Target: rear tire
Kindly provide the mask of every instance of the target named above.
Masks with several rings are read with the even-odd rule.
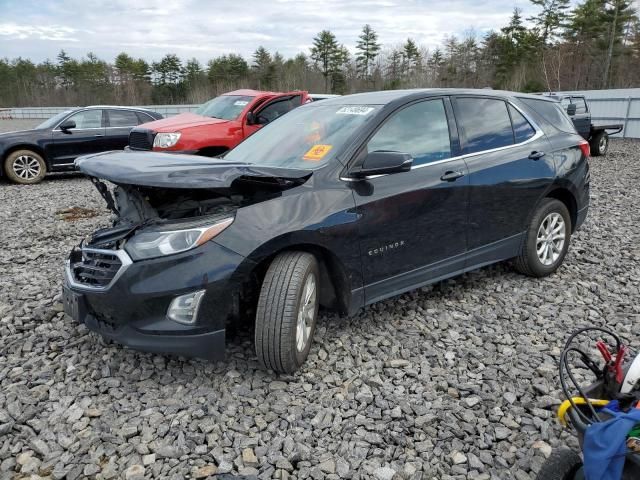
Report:
[[[320,279],[317,261],[313,255],[305,252],[292,251],[279,254],[269,266],[261,288],[256,314],[255,335],[255,346],[257,358],[263,367],[281,373],[293,373],[303,364],[308,355],[314,334],[318,310],[319,284]]]
[[[515,267],[519,272],[532,277],[546,277],[556,271],[563,261],[569,246],[572,226],[569,212],[566,206],[561,201],[551,198],[545,198],[538,207],[531,220],[519,255],[515,259]]]
[[[9,154],[4,161],[4,170],[8,179],[15,183],[22,184],[32,184],[39,183],[46,176],[46,164],[43,158],[38,154],[30,150],[18,150]]]
[[[590,152],[592,156],[602,156],[606,154],[608,150],[609,146],[609,139],[608,134],[604,131],[599,131],[590,141]]]
[[[562,448],[551,451],[552,453],[543,465],[535,480],[574,480],[577,474],[580,470],[583,464],[581,457],[574,451],[567,448]]]

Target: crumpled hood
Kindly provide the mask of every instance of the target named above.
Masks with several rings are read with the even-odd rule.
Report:
[[[207,125],[216,125],[228,123],[228,120],[213,118],[199,115],[192,113],[184,113],[170,117],[146,123],[135,128],[140,129],[152,130],[156,132],[164,132],[171,133],[182,129]]]
[[[263,166],[246,163],[230,162],[223,159],[181,154],[155,152],[113,151],[79,157],[75,162],[76,167],[85,174],[117,184],[122,184],[179,189],[220,189],[229,188],[233,182],[239,179],[256,180],[273,180],[282,182],[282,187],[287,188],[304,183],[312,174],[312,170],[293,169]]]

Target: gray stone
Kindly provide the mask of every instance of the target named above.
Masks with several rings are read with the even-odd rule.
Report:
[[[375,469],[373,473],[376,479],[381,480],[392,480],[396,472],[395,470],[389,467],[385,466],[386,467],[380,467]]]
[[[128,480],[134,480],[143,479],[145,474],[145,469],[143,465],[138,464],[134,464],[127,468],[125,472],[125,478]]]

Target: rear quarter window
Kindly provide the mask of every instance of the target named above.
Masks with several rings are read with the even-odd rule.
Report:
[[[530,109],[546,123],[563,132],[570,133],[576,133],[576,131],[573,123],[566,113],[562,108],[561,103],[559,102],[526,98],[519,98],[517,99]]]
[[[508,146],[514,144],[514,135],[507,105],[503,100],[477,97],[457,97],[456,102],[456,116],[458,123],[462,128],[464,141],[463,153],[468,154]]]
[[[535,135],[535,130],[524,116],[516,109],[513,106],[509,105],[509,110],[513,126],[514,134],[516,143],[520,143],[525,141],[531,138]]]

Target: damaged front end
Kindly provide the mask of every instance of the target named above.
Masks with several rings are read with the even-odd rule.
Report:
[[[64,296],[65,311],[76,320],[109,339],[142,350],[216,359],[223,355],[226,322],[238,313],[238,291],[241,281],[233,280],[247,260],[235,252],[211,240],[232,225],[238,209],[282,195],[283,191],[305,183],[312,173],[298,170],[265,169],[246,164],[237,164],[210,158],[142,152],[113,152],[80,158],[76,162],[78,168],[90,178],[115,216],[112,225],[94,232],[72,251],[66,265]]]
[[[84,244],[89,247],[106,246],[119,249],[129,239],[142,235],[142,231],[153,232],[182,230],[190,233],[173,236],[170,241],[157,240],[158,244],[157,255],[176,253],[197,246],[218,234],[232,223],[235,212],[240,208],[277,197],[285,190],[302,184],[308,180],[312,172],[304,170],[263,167],[248,164],[227,162],[223,160],[185,155],[125,151],[104,153],[80,158],[76,162],[77,168],[88,176],[115,216],[113,227],[96,231]],[[146,257],[134,249],[134,259],[151,257],[152,250],[147,248]],[[148,243],[155,237],[147,234],[146,242],[139,238],[138,243]],[[115,187],[110,189],[105,181],[110,182]]]

